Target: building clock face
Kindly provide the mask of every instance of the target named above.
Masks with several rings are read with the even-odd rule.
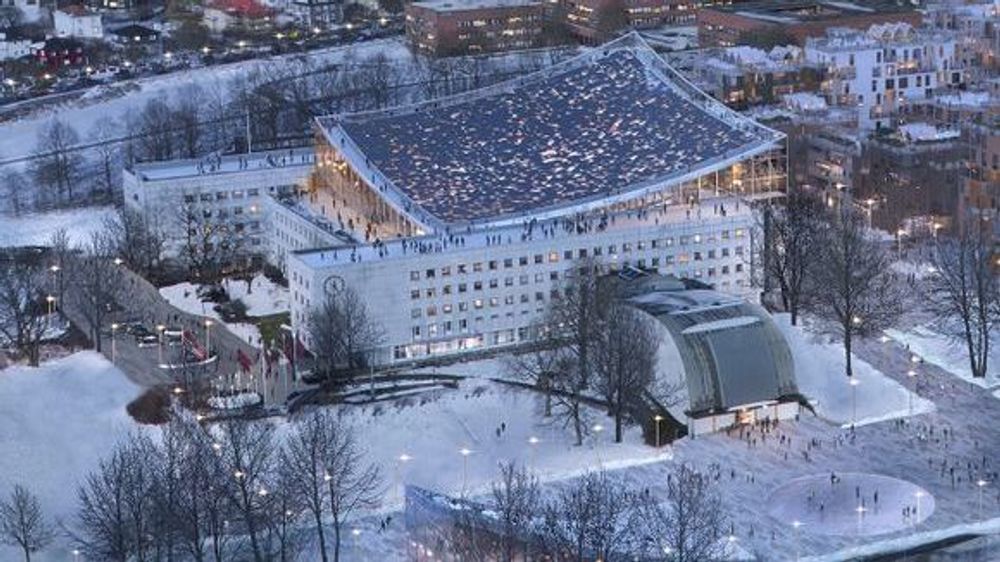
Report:
[[[324,290],[329,295],[334,295],[339,293],[345,288],[345,282],[341,276],[333,275],[324,280]]]

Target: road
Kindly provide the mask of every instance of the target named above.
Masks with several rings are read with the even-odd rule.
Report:
[[[132,336],[120,331],[116,333],[112,347],[110,323],[138,320],[150,331],[155,331],[156,326],[180,327],[193,333],[203,346],[206,342],[206,317],[187,313],[169,304],[151,283],[122,265],[122,276],[119,303],[123,311],[114,318],[109,318],[102,337],[102,353],[111,360],[114,348],[114,362],[135,384],[148,388],[183,384],[186,376],[204,378],[219,377],[217,381],[242,371],[237,359],[237,352],[241,351],[255,361],[260,350],[229,331],[221,321],[213,320],[210,329],[211,352],[219,356],[217,360],[206,366],[174,370],[161,368],[161,363],[172,364],[180,363],[181,347],[168,345],[140,347]],[[295,385],[275,383],[260,376],[255,364],[253,376],[241,375],[239,380],[244,387],[260,389],[270,403],[283,403],[288,393],[296,389]],[[76,326],[86,326],[85,318],[68,307],[63,311]]]

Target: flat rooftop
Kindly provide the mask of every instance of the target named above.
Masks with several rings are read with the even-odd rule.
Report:
[[[332,146],[339,147],[358,172],[383,194],[400,193],[409,213],[417,215],[418,208],[444,223],[461,224],[504,217],[526,216],[532,212],[634,193],[639,186],[660,185],[727,161],[734,161],[771,147],[784,136],[734,112],[690,85],[636,35],[630,35],[526,77],[467,94],[391,110],[320,118],[318,122]]]
[[[219,156],[212,156],[196,159],[175,160],[134,164],[129,170],[144,181],[158,181],[191,177],[244,173],[264,170],[297,167],[307,170],[311,169],[314,161],[315,154],[312,146],[303,148],[286,149]]]
[[[883,13],[899,13],[914,12],[914,8],[898,4],[891,0],[867,0],[863,2],[837,1],[808,1],[763,0],[763,1],[740,2],[724,5],[715,5],[706,7],[707,10],[726,12],[775,24],[791,24],[834,19],[839,17],[867,15]]]
[[[473,10],[496,8],[509,8],[541,5],[541,3],[533,0],[424,0],[413,2],[413,6],[427,9],[439,12],[455,12]]]

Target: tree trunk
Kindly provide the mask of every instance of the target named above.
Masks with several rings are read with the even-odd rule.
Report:
[[[851,350],[852,348],[852,331],[849,329],[845,330],[844,339],[845,361],[846,371],[846,376],[849,378],[853,377],[852,358]]]
[[[326,547],[325,536],[322,523],[322,513],[315,513],[316,526],[319,543],[319,550],[320,548],[322,562],[328,562],[328,556]]]

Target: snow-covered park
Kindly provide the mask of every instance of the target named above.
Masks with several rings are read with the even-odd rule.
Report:
[[[72,245],[81,245],[88,242],[93,233],[101,231],[107,218],[115,216],[116,211],[111,207],[85,207],[81,208],[44,212],[35,212],[17,216],[0,215],[0,246],[19,246],[46,245],[50,243],[52,235],[60,229],[65,229]]]

